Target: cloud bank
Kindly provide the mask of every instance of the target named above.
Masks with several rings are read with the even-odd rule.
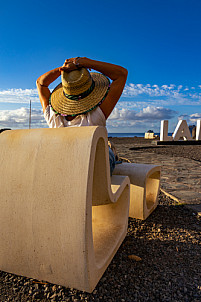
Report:
[[[179,85],[161,85],[163,86],[147,84],[146,85],[130,83],[126,85],[122,95],[114,110],[110,116],[107,124],[109,128],[124,129],[135,132],[135,129],[149,129],[150,127],[159,129],[161,120],[166,119],[172,119],[176,122],[177,119],[186,119],[189,124],[196,123],[196,120],[201,118],[201,113],[195,112],[192,114],[188,114],[188,108],[185,114],[179,115],[179,106],[182,106],[184,112],[185,106],[192,106],[190,108],[201,106],[201,85],[190,87]],[[40,107],[40,102],[38,96],[37,89],[18,89],[0,90],[0,104],[1,105],[8,110],[0,110],[0,128],[28,128],[29,114],[29,109],[24,107],[29,107],[29,101],[32,100],[32,127],[35,128],[46,127],[46,123],[43,116],[42,111],[34,108]],[[10,109],[9,103],[13,107],[19,109],[11,110]],[[175,105],[176,110],[173,110]]]
[[[179,85],[177,86],[172,84],[170,85],[162,85],[162,86],[146,84],[147,85],[139,84],[135,84],[131,83],[126,85],[123,92],[122,96],[125,98],[133,98],[138,102],[144,100],[149,103],[156,106],[160,104],[161,105],[201,105],[201,84],[196,87],[190,87]]]
[[[188,115],[189,114],[180,115],[178,118],[178,120],[185,120],[188,122],[186,123],[192,124],[196,124],[198,119],[201,119],[201,113],[196,113],[192,114]]]
[[[17,129],[28,128],[29,126],[29,109],[27,108],[21,107],[20,109],[10,110],[0,110],[0,128],[8,128]],[[31,127],[34,128],[38,128],[45,127],[46,123],[43,116],[42,110],[40,110],[32,109],[31,120]]]
[[[143,121],[141,122],[148,121],[167,119],[170,119],[176,115],[177,113],[176,111],[169,109],[161,107],[153,107],[149,106],[145,108],[144,108],[139,112],[132,110],[124,109],[124,108],[119,110],[116,106],[116,109],[115,107],[109,119],[112,120],[124,120]]]
[[[177,86],[173,84],[169,85],[160,85],[162,86],[147,84],[146,85],[140,84],[136,84],[130,83],[125,86],[123,93],[124,96],[127,97],[138,96],[136,95],[145,94],[151,96],[170,96],[176,98],[180,95],[180,96],[184,96],[187,94],[191,95],[194,91],[194,93],[197,97],[201,96],[201,85],[199,85],[195,88],[196,87],[184,87],[183,85],[179,85]]]
[[[149,106],[144,108],[138,112],[134,110],[124,109],[126,108],[119,109],[116,107],[113,111],[108,120],[108,126],[112,128],[117,128],[121,126],[121,127],[130,128],[135,127],[133,126],[144,129],[143,128],[157,127],[158,128],[161,120],[171,119],[177,115],[177,112],[173,110],[161,107],[153,107]]]
[[[39,101],[37,89],[24,89],[18,88],[20,89],[12,89],[4,90],[0,90],[0,103],[7,103],[7,104],[11,103],[24,104],[28,104],[30,100],[33,102],[39,103],[41,101]]]
[[[142,97],[146,102],[150,103],[151,101],[152,105],[159,101],[162,103],[164,103],[168,100],[169,103],[170,99],[172,104],[180,104],[184,103],[186,106],[188,101],[192,106],[192,103],[201,104],[201,85],[197,85],[196,87],[190,87],[179,85],[177,86],[173,84],[169,85],[162,85],[162,86],[147,84],[146,85],[129,83],[125,87],[122,96],[124,98],[133,98],[136,102],[140,97],[140,102],[142,101]],[[38,92],[37,94],[37,89],[23,89],[19,88],[19,89],[0,90],[0,103],[29,103],[30,99],[34,102],[39,103]]]

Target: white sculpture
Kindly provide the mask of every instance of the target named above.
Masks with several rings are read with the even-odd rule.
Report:
[[[196,140],[201,140],[201,120],[197,120],[196,135]]]
[[[173,137],[172,139],[172,136],[168,136],[168,120],[162,120],[161,123],[160,137],[160,141],[172,141]]]
[[[184,139],[185,140],[192,140],[192,139],[189,128],[188,127],[186,120],[179,120],[179,121],[172,136],[174,141],[178,141],[182,136]]]
[[[168,136],[168,120],[162,120],[161,123],[160,137],[160,141],[178,141],[182,136],[184,139],[185,140],[192,140],[192,139],[189,128],[187,124],[186,120],[179,120],[179,121],[172,136]],[[197,120],[196,135],[196,140],[201,140],[201,120]]]

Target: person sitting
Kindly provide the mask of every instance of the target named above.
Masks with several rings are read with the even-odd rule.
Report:
[[[123,91],[127,77],[127,70],[120,66],[109,63],[94,60],[84,57],[77,57],[65,60],[63,66],[54,69],[47,72],[39,77],[36,82],[40,101],[42,106],[45,120],[50,128],[84,126],[106,126],[106,121],[117,103]],[[115,165],[115,158],[113,153],[109,147],[110,169],[111,175]],[[57,79],[61,74],[62,83],[56,86],[52,93],[48,87],[53,82]],[[92,69],[98,72],[91,72],[91,69]],[[110,84],[110,78],[112,82]]]

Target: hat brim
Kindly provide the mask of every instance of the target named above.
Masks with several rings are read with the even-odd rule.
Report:
[[[90,73],[95,84],[95,86],[93,90],[87,97],[77,100],[73,100],[68,98],[64,95],[63,90],[62,83],[59,84],[53,91],[51,95],[50,103],[54,111],[60,114],[65,116],[70,115],[76,115],[85,113],[95,107],[104,97],[106,93],[110,83],[109,79],[105,76],[102,74],[93,72],[91,73]]]

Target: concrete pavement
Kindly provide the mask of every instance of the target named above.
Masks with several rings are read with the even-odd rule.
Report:
[[[161,186],[161,190],[166,194],[194,211],[199,215],[201,215],[201,162],[181,157],[174,157],[166,155],[147,152],[144,150],[135,148],[135,150],[130,150],[133,146],[133,144],[117,145],[119,144],[115,145],[120,156],[125,157],[132,161],[137,163],[158,164],[162,166]]]

